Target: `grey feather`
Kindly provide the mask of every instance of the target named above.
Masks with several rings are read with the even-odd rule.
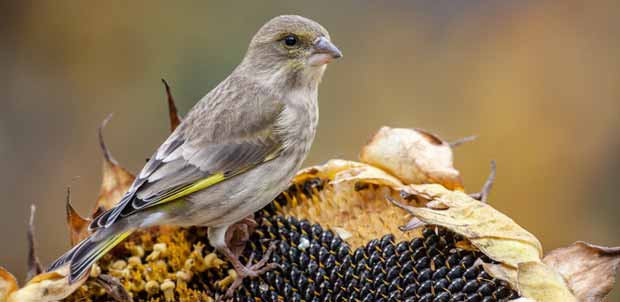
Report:
[[[199,102],[180,125],[153,155],[118,205],[92,222],[91,229],[95,229],[113,224],[119,217],[124,217],[154,205],[185,187],[216,173],[235,174],[239,171],[258,164],[277,155],[283,145],[283,139],[275,128],[278,119],[282,113],[283,105],[276,96],[269,94],[269,90],[255,88],[252,95],[244,94],[245,89],[235,89],[234,79],[229,78],[213,90]],[[224,106],[225,102],[231,106]]]

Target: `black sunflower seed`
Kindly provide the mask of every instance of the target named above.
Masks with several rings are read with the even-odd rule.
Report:
[[[251,253],[262,254],[273,241],[278,245],[270,260],[280,264],[282,268],[268,272],[257,278],[247,278],[236,292],[234,301],[293,301],[316,302],[348,301],[359,302],[371,301],[375,302],[453,302],[484,302],[505,301],[509,298],[517,298],[518,294],[505,282],[493,278],[478,266],[473,266],[477,259],[491,261],[481,253],[461,250],[455,244],[461,237],[443,228],[431,226],[425,227],[422,238],[414,238],[409,241],[396,242],[394,235],[388,235],[370,241],[364,246],[353,249],[333,232],[306,220],[299,220],[293,217],[283,217],[276,212],[277,206],[271,205],[255,215],[259,225],[246,246],[244,256],[247,260]],[[319,179],[312,179],[309,184],[297,186],[293,190],[301,190],[305,194],[312,194],[312,190],[321,190],[324,182]],[[217,294],[225,293],[220,287],[213,286],[208,289]],[[286,204],[286,197],[278,197],[279,208]],[[208,271],[202,274],[218,274],[223,278],[226,274]],[[255,257],[254,263],[261,259]]]

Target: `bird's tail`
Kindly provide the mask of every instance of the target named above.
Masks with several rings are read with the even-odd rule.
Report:
[[[99,259],[130,235],[134,229],[129,230],[123,229],[115,230],[115,224],[107,228],[103,228],[98,230],[93,234],[79,243],[66,253],[51,264],[47,271],[52,271],[69,263],[70,269],[69,282],[70,284],[84,277],[90,271],[90,267]]]

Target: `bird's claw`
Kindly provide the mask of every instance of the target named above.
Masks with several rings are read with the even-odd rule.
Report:
[[[226,292],[225,298],[232,298],[235,291],[242,283],[244,279],[248,277],[253,278],[261,275],[268,271],[280,268],[280,265],[276,263],[267,263],[270,259],[272,254],[276,247],[275,243],[271,243],[269,247],[261,259],[257,263],[253,264],[252,263],[254,259],[254,252],[250,255],[249,259],[245,265],[241,264],[238,259],[235,264],[233,261],[233,266],[237,274],[237,277],[229,287]]]

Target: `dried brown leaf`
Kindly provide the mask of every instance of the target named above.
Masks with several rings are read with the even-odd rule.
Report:
[[[347,182],[359,182],[367,184],[384,185],[393,188],[398,188],[403,185],[398,179],[377,168],[367,165],[362,165],[357,167],[352,167],[349,169],[342,171],[334,176],[333,184],[337,184]]]
[[[382,170],[366,164],[357,162],[338,159],[334,159],[329,161],[323,165],[306,168],[300,171],[294,179],[294,183],[301,183],[306,179],[318,177],[323,178],[327,178],[333,181],[332,183],[335,184],[350,182],[360,182],[368,184],[383,185],[396,189],[403,186],[402,182],[393,176],[387,173]]]
[[[516,268],[520,262],[540,261],[542,254],[542,247],[537,238],[517,224],[510,218],[487,204],[479,201],[460,191],[451,191],[440,185],[412,185],[402,188],[406,193],[423,198],[429,201],[425,206],[409,206],[394,202],[397,205],[427,224],[443,226],[463,236],[479,249],[492,259],[506,264]]]
[[[357,162],[339,159],[333,159],[321,165],[307,167],[299,171],[296,175],[293,181],[295,183],[300,183],[308,179],[317,177],[333,179],[336,174],[351,168],[363,167],[367,165]]]
[[[91,222],[91,219],[82,217],[73,207],[71,203],[71,193],[70,188],[67,189],[66,208],[66,219],[70,234],[70,240],[72,247],[84,239],[89,236],[88,226]]]
[[[15,282],[12,290],[9,290],[3,301],[0,293],[0,301],[5,302],[48,302],[61,300],[71,294],[85,282],[86,277],[71,284],[68,281],[69,265],[65,265],[55,271],[42,273],[36,276],[21,288],[17,289],[17,283]],[[7,272],[0,271],[0,277],[6,280],[5,276]],[[6,282],[10,285],[10,278]]]
[[[579,301],[570,290],[564,277],[551,267],[541,262],[526,262],[518,264],[517,275],[517,280],[519,292],[522,296],[540,301],[549,302],[575,302]]]
[[[96,202],[95,211],[94,215],[102,210],[100,209],[106,210],[112,208],[122,197],[134,180],[135,176],[125,169],[120,166],[112,156],[104,141],[102,130],[111,118],[110,114],[103,122],[99,128],[99,141],[104,155],[102,183],[99,196]]]
[[[571,246],[554,250],[544,257],[543,262],[557,271],[566,279],[568,285],[579,301],[590,302],[595,302],[602,301],[609,293],[613,288],[620,263],[620,247],[613,248],[593,245],[582,241],[573,243]]]
[[[28,281],[24,287],[19,288],[17,281],[13,275],[0,266],[0,302],[38,302],[57,301],[66,297],[76,290],[87,278],[83,278],[70,285],[67,276],[69,272],[69,264],[59,268],[51,272],[42,272],[42,268],[36,255],[36,249],[34,237],[34,230],[33,225],[36,206],[32,205],[29,222],[29,230],[28,235],[30,247],[29,252],[29,268],[27,278]]]
[[[420,129],[409,129],[382,127],[362,150],[360,156],[361,161],[380,168],[394,175],[406,184],[421,184],[438,183],[450,189],[463,190],[463,184],[459,171],[453,167],[453,155],[451,145],[432,134]]]
[[[166,95],[167,93],[167,98],[169,113],[171,132],[175,130],[181,122],[181,118],[176,107],[174,99],[172,95],[171,90],[166,80],[162,78],[162,81],[165,87]]]
[[[43,269],[39,259],[37,255],[37,250],[35,238],[34,223],[34,218],[36,210],[35,205],[31,205],[30,212],[28,227],[28,247],[29,245],[28,254],[28,269],[26,277],[26,280],[29,280],[43,271]]]
[[[18,284],[16,278],[12,274],[2,267],[0,265],[0,302],[8,301],[8,299],[14,291],[15,292],[18,288]]]

